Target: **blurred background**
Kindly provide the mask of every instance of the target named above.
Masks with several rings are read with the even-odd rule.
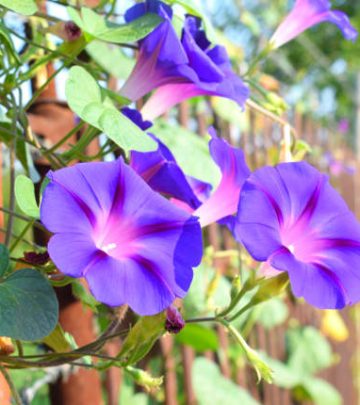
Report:
[[[229,337],[222,328],[209,325],[188,325],[179,335],[163,337],[139,365],[155,376],[164,375],[164,384],[159,388],[146,390],[138,385],[134,376],[112,368],[102,374],[83,370],[63,377],[63,373],[11,371],[17,387],[30,404],[97,405],[101,403],[132,405],[166,404],[233,405],[285,405],[292,404],[345,405],[360,404],[360,308],[355,306],[340,312],[317,310],[286,294],[253,308],[249,316],[239,318],[236,325],[252,346],[261,352],[275,372],[275,384],[257,383],[255,372],[247,365],[241,349]],[[232,101],[216,98],[205,100],[200,98],[184,103],[156,122],[153,132],[167,144],[186,173],[214,184],[218,181],[219,173],[207,153],[206,133],[208,125],[214,125],[223,137],[245,150],[248,164],[253,168],[292,158],[299,160],[305,158],[330,175],[333,184],[341,193],[351,208],[360,219],[360,56],[360,42],[347,42],[333,25],[321,24],[272,53],[259,66],[249,80],[252,93],[251,101],[243,113]],[[226,46],[233,63],[240,74],[244,74],[293,4],[285,0],[208,0],[195,2],[208,18],[208,34],[213,40]],[[184,318],[205,316],[228,303],[231,287],[229,279],[241,268],[242,273],[253,270],[258,266],[236,246],[227,229],[214,224],[207,233],[207,255],[183,304]],[[30,108],[28,114],[33,129],[50,148],[73,128],[75,120],[65,101],[64,88],[67,72],[63,70]],[[62,327],[73,335],[78,345],[88,343],[101,328],[106,315],[97,309],[94,318],[82,292],[68,291],[60,300],[62,307]],[[113,90],[117,90],[132,68],[134,59],[131,52],[115,52],[112,47],[96,43],[85,50],[83,60],[93,69],[105,72],[102,79]],[[71,161],[95,158],[103,142],[101,136],[84,148],[79,147],[80,136],[69,139],[66,148],[60,150]],[[13,38],[20,53],[27,47],[27,23],[9,12],[6,23],[16,32]],[[25,103],[57,66],[56,61],[24,84],[24,99]],[[333,0],[333,8],[340,8],[349,15],[354,26],[360,31],[360,2]],[[0,131],[0,136],[4,146],[2,152],[3,205],[6,210],[8,202],[9,177],[6,135]],[[43,11],[66,20],[67,12],[62,1],[43,2]],[[26,230],[21,220],[17,220],[13,232],[41,244],[41,237]],[[31,168],[33,176],[41,175],[49,169],[47,163],[33,155],[35,166]],[[116,8],[119,18],[131,2],[118,1]],[[20,241],[13,253],[20,257],[29,246]],[[107,347],[108,353],[116,353],[122,342],[118,341]],[[87,6],[96,6],[98,1],[87,1]],[[128,314],[123,324],[134,322]],[[18,172],[22,171],[19,159]]]

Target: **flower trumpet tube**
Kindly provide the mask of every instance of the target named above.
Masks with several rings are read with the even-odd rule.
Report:
[[[57,267],[65,274],[72,277],[85,277],[92,293],[98,301],[114,307],[127,304],[140,315],[151,315],[163,311],[178,297],[184,297],[189,288],[193,273],[192,268],[199,264],[202,254],[202,240],[201,231],[197,218],[179,209],[151,189],[132,169],[120,159],[112,162],[103,162],[81,163],[75,166],[48,173],[50,182],[45,189],[41,205],[41,220],[48,230],[53,233],[48,245],[49,255]]]
[[[354,41],[357,38],[358,34],[357,30],[352,26],[347,15],[343,12],[338,10],[331,10],[331,4],[329,0],[296,0],[295,4],[292,10],[277,29],[270,41],[273,48],[278,48],[296,37],[309,28],[323,22],[329,22],[336,25],[341,31],[344,37],[348,40]]]
[[[143,117],[148,120],[154,119],[180,102],[192,97],[204,95],[212,95],[224,97],[234,100],[243,107],[249,94],[248,88],[232,69],[227,52],[223,46],[212,46],[201,27],[201,20],[193,16],[186,16],[181,38],[178,37],[172,24],[172,9],[164,3],[154,0],[149,0],[134,6],[127,11],[125,17],[128,23],[148,12],[157,13],[164,21],[157,28],[139,43],[139,53],[136,65],[130,76],[120,91],[123,96],[135,101],[152,91],[157,89],[144,106],[142,110]]]
[[[218,137],[214,129],[210,128],[210,134],[212,138],[209,144],[210,153],[213,159],[221,171],[221,180],[215,190],[205,202],[194,211],[194,215],[198,216],[201,226],[203,227],[220,220],[232,228],[234,219],[233,215],[237,210],[238,203],[241,189],[245,181],[250,174],[250,171],[246,163],[244,154],[242,150],[234,147],[229,144],[224,140]]]
[[[235,232],[236,238],[243,243],[253,258],[266,264],[276,271],[286,271],[289,276],[292,289],[295,296],[304,298],[311,305],[324,309],[337,309],[360,301],[360,225],[336,191],[330,185],[327,177],[305,162],[283,163],[275,167],[264,167],[251,174],[244,184],[241,192]]]
[[[219,167],[221,171],[221,180],[214,192],[210,193],[211,189],[210,185],[201,181],[185,175],[168,148],[152,135],[159,145],[156,152],[131,152],[131,165],[137,173],[141,175],[153,189],[166,194],[171,197],[174,204],[198,217],[202,227],[221,220],[231,228],[235,219],[233,215],[237,209],[241,188],[250,171],[245,161],[244,153],[239,149],[231,146],[224,140],[218,137],[214,129],[210,128],[211,139],[209,143],[210,153],[214,161]]]

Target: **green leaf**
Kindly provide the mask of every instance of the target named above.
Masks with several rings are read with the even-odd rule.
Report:
[[[133,69],[135,64],[135,60],[127,57],[119,47],[99,41],[94,41],[87,45],[86,49],[87,53],[91,56],[93,60],[112,76],[122,79],[127,79]]]
[[[150,351],[157,339],[165,333],[165,321],[166,317],[165,312],[152,316],[145,316],[139,319],[135,326],[130,331],[123,344],[121,351],[117,357],[121,360],[123,366],[132,365],[140,360]]]
[[[303,384],[303,386],[314,403],[320,405],[326,404],[327,405],[341,405],[343,402],[340,394],[335,387],[331,385],[326,381],[322,379],[312,377],[307,379]]]
[[[48,335],[55,327],[58,321],[58,302],[54,291],[46,279],[37,271],[30,269],[23,269],[13,273],[0,284],[0,336],[7,336],[15,339],[26,340],[39,340]]]
[[[54,330],[47,336],[41,341],[48,346],[56,352],[60,353],[64,353],[71,350],[71,347],[65,336],[65,334],[60,324],[57,324]]]
[[[26,148],[26,144],[22,135],[18,129],[17,132],[17,136],[16,147],[17,157],[26,171],[28,170],[28,160]],[[8,146],[12,144],[15,134],[12,133],[12,125],[10,121],[0,121],[0,141],[4,142]]]
[[[84,109],[91,103],[96,103],[100,105],[102,102],[101,91],[95,79],[83,68],[75,66],[70,69],[69,76],[66,85],[66,95],[70,108],[82,118]],[[97,119],[92,119],[91,114],[87,118],[87,122],[95,126]]]
[[[20,14],[27,15],[31,15],[35,13],[38,9],[35,1],[33,0],[0,0],[0,5],[5,7]]]
[[[219,348],[219,343],[217,334],[211,329],[197,324],[187,324],[185,328],[181,332],[177,334],[175,338],[177,342],[193,347],[196,351],[203,352],[209,350],[215,351]]]
[[[100,126],[110,139],[112,139],[117,145],[121,145],[122,148],[127,151],[133,150],[144,151],[153,150],[153,140],[143,132],[130,120],[127,117],[115,110],[109,109],[105,109],[99,117],[99,122]],[[143,143],[149,144],[144,149]]]
[[[223,308],[229,305],[229,298],[231,286],[230,282],[222,275],[216,275],[216,271],[212,268],[203,264],[194,270],[194,277],[189,291],[187,295],[184,299],[184,306],[186,317],[192,317],[212,315],[216,309]]]
[[[21,65],[21,63],[20,59],[9,34],[5,25],[0,22],[0,37],[2,44],[4,44],[6,48],[11,61],[13,63],[17,66]]]
[[[286,335],[288,347],[290,354],[288,362],[289,366],[305,375],[313,374],[332,365],[333,361],[332,349],[325,337],[316,329],[313,327],[309,326],[303,328],[299,327],[288,331]]]
[[[70,69],[69,76],[66,85],[66,95],[70,108],[85,121],[104,132],[108,137],[127,152],[134,150],[145,152],[157,149],[157,143],[148,136],[136,125],[129,119],[119,112],[108,97],[103,96],[101,90],[96,81],[85,69],[75,66]]]
[[[152,128],[152,131],[169,148],[174,155],[178,163],[182,168],[186,174],[192,176],[215,186],[219,183],[220,177],[220,170],[214,162],[210,155],[208,145],[208,139],[203,138],[177,125],[172,125],[167,123],[163,120],[159,119]]]
[[[73,295],[90,308],[93,312],[97,312],[98,308],[100,304],[87,290],[79,281],[76,280],[71,283],[72,291]]]
[[[22,211],[27,215],[34,218],[40,218],[40,213],[38,205],[36,201],[35,194],[35,190],[33,182],[29,178],[24,175],[20,175],[16,177],[15,184],[15,195],[17,203]]]
[[[119,404],[143,405],[148,405],[150,404],[149,400],[149,396],[142,392],[137,392],[136,394],[134,387],[134,383],[132,377],[126,373],[124,373],[120,393],[119,400]]]
[[[9,252],[7,248],[4,244],[0,244],[0,277],[3,277],[8,268],[10,263],[9,256]]]
[[[264,360],[271,368],[273,372],[273,377],[274,381],[273,381],[276,386],[281,387],[287,389],[291,389],[297,386],[302,384],[303,379],[301,374],[294,370],[286,364],[285,364],[278,360],[269,357],[263,353],[261,353],[261,356]]]
[[[279,298],[275,298],[261,304],[259,308],[258,320],[266,329],[270,329],[274,327],[282,324],[287,319],[288,315],[288,308],[286,304]]]
[[[72,8],[68,7],[68,12],[70,17],[88,36],[109,42],[116,43],[124,43],[135,42],[143,38],[150,33],[163,21],[162,18],[155,14],[149,13],[127,24],[116,24],[108,20],[103,16],[98,14],[91,9],[90,8],[82,7],[81,12],[81,16]]]
[[[230,380],[222,376],[218,366],[213,362],[205,358],[196,358],[193,364],[192,371],[192,381],[198,405],[240,405],[260,405],[248,392],[240,387]]]

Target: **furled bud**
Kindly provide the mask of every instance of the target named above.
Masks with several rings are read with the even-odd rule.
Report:
[[[81,30],[75,23],[71,21],[67,21],[64,25],[64,30],[66,38],[69,41],[74,41],[78,39],[81,35],[82,34]]]
[[[170,333],[176,334],[180,332],[184,327],[185,326],[185,322],[181,314],[176,307],[172,306],[171,306],[167,308],[166,312],[166,316],[165,329]]]
[[[40,265],[40,266],[45,264],[50,260],[48,252],[39,253],[31,251],[32,252],[24,252],[24,259],[26,262],[36,266],[36,265]]]

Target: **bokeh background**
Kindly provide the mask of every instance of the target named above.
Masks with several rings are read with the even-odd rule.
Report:
[[[133,405],[165,404],[170,405],[266,404],[271,405],[306,404],[330,405],[359,403],[360,374],[360,308],[355,306],[340,312],[317,310],[300,301],[295,301],[290,293],[255,307],[249,316],[239,318],[236,325],[251,345],[262,353],[275,372],[275,384],[257,383],[254,371],[247,365],[242,351],[229,337],[222,328],[209,325],[190,325],[176,336],[164,336],[140,365],[156,376],[165,375],[164,383],[160,389],[147,392],[134,383],[133,378],[115,368],[96,375],[83,371],[70,374],[65,378],[64,373],[12,371],[16,386],[32,404],[96,405],[101,403]],[[355,214],[360,218],[360,42],[346,42],[336,28],[329,24],[322,24],[308,31],[270,55],[251,78],[252,101],[243,113],[232,101],[220,99],[205,100],[200,98],[184,103],[157,122],[154,131],[170,148],[186,173],[214,184],[219,180],[219,173],[208,155],[206,133],[208,125],[214,125],[223,137],[245,150],[248,164],[253,168],[287,159],[290,153],[298,159],[305,158],[329,174],[333,185],[340,191]],[[208,34],[226,47],[239,74],[246,72],[252,59],[261,51],[279,23],[293,5],[286,0],[210,0],[196,2],[208,19]],[[183,304],[184,318],[203,316],[228,303],[231,285],[229,280],[240,269],[243,274],[254,270],[257,266],[234,242],[226,229],[214,224],[207,233],[207,255]],[[65,102],[64,87],[67,74],[65,69],[29,110],[29,118],[34,131],[40,135],[48,146],[52,146],[73,127],[74,119]],[[108,87],[117,90],[134,64],[133,53],[94,43],[84,53],[84,61],[106,72]],[[76,293],[71,291],[63,298],[62,326],[73,335],[78,344],[84,344],[92,336],[88,329],[101,330],[102,313],[92,316],[87,306],[75,300]],[[90,146],[74,149],[79,139],[70,139],[66,153],[74,160],[96,155],[104,141],[100,136]],[[41,243],[41,236],[25,230],[24,223],[16,219],[14,234],[23,236],[28,242],[19,241],[13,255],[20,257],[31,242]],[[7,137],[0,131],[2,143],[2,172],[3,208],[7,208],[9,184]],[[6,21],[18,35],[12,36],[20,53],[26,45],[26,23],[13,14],[9,14]],[[354,26],[360,31],[360,3],[356,1],[334,1],[333,8],[339,7],[349,15]],[[23,85],[24,102],[29,99],[41,81],[57,66],[57,62]],[[66,11],[61,1],[43,2],[44,11],[66,20]],[[34,155],[33,177],[46,172],[46,164]],[[118,1],[116,12],[120,17],[130,2]],[[106,347],[109,353],[117,351],[120,341]],[[123,323],[132,323],[133,319],[128,314]],[[293,133],[299,142],[293,144]],[[294,130],[290,134],[287,122]],[[2,229],[7,218],[4,213]],[[28,346],[28,354],[35,348]],[[97,5],[95,0],[87,5]],[[18,173],[22,170],[18,161]]]

